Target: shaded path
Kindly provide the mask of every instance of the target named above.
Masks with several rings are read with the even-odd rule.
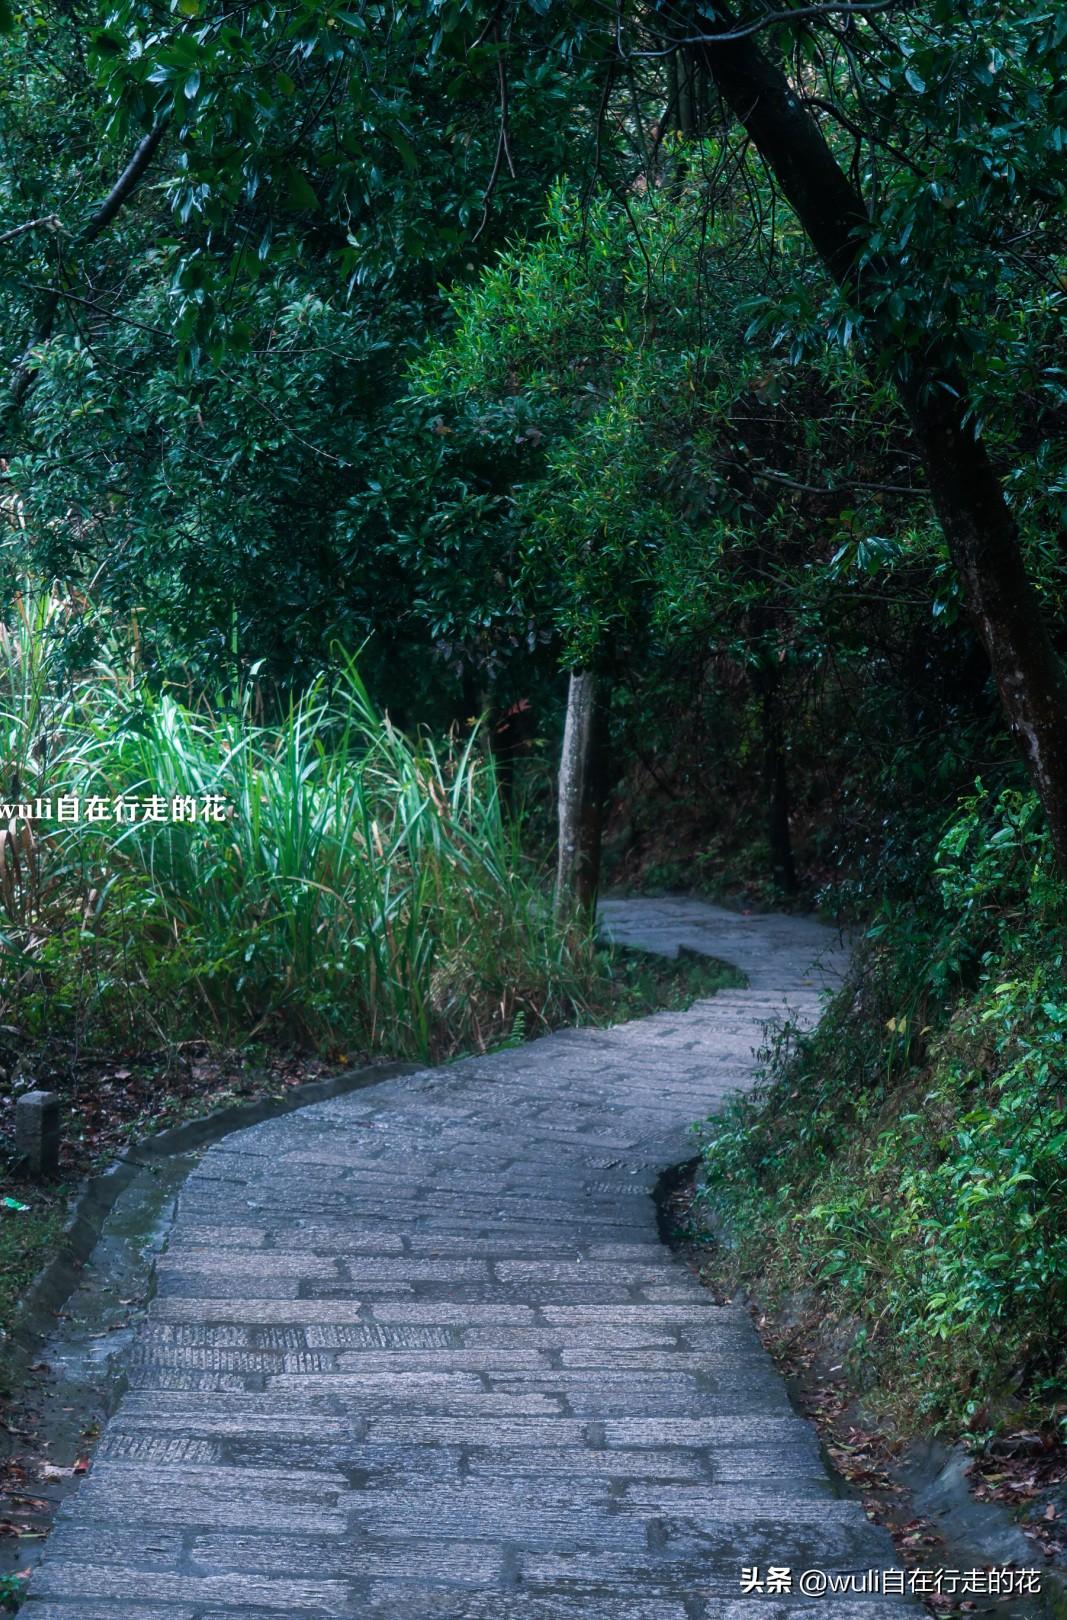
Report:
[[[61,1514],[24,1612],[34,1620],[302,1620],[330,1616],[378,1620],[728,1620],[806,1615],[883,1620],[907,1612],[901,1601],[739,1597],[742,1565],[863,1569],[893,1563],[889,1540],[831,1488],[808,1425],[797,1416],[742,1307],[719,1307],[659,1241],[650,1191],[660,1170],[693,1153],[686,1126],[750,1076],[761,1023],[787,1004],[810,1021],[839,961],[810,962],[833,938],[807,919],[741,918],[694,901],[607,902],[604,917],[618,938],[670,951],[682,943],[737,962],[751,987],[610,1030],[567,1031],[516,1049],[395,1080],[234,1134],[209,1150],[186,1184],[148,1320],[129,1356],[129,1388],[102,1442],[91,1475]]]

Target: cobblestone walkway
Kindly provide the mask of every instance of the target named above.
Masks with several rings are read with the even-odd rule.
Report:
[[[694,1152],[685,1127],[750,1076],[761,1023],[787,1005],[809,1020],[836,969],[827,934],[805,919],[743,918],[691,901],[608,902],[604,919],[619,939],[673,952],[681,944],[733,960],[748,973],[750,988],[613,1029],[564,1032],[521,1048],[388,1082],[229,1136],[207,1152],[185,1186],[148,1319],[129,1356],[129,1385],[83,1486],[62,1512],[24,1612],[33,1620],[312,1620],[696,1620],[889,1619],[907,1612],[902,1600],[739,1596],[742,1566],[859,1570],[893,1564],[889,1540],[831,1488],[809,1426],[797,1417],[742,1308],[718,1306],[659,1241],[650,1191],[660,1170]]]

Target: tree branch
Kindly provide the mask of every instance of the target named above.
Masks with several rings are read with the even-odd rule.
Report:
[[[745,469],[752,477],[774,481],[801,492],[819,495],[835,495],[846,494],[852,489],[899,494],[917,498],[926,498],[930,492],[920,486],[910,486],[861,480],[850,480],[846,486],[834,485],[815,485],[799,481],[781,472],[767,468],[750,467]]]
[[[510,175],[514,178],[515,172],[510,149],[508,128],[509,124],[509,87],[503,52],[498,57],[499,109],[499,125],[498,138],[493,166],[484,196],[484,204],[482,218],[472,238],[472,242],[478,240],[488,224],[492,202],[500,176],[502,165],[506,159]],[[495,29],[498,51],[500,44],[499,30]]]
[[[44,226],[53,231],[59,231],[63,229],[61,222],[57,216],[53,214],[35,218],[25,222],[0,234],[0,246],[40,226]]]
[[[746,39],[772,25],[811,18],[838,15],[865,15],[891,10],[906,4],[908,0],[856,0],[852,3],[832,3],[813,4],[767,13],[750,23],[729,30],[701,32],[677,37],[667,47],[627,52],[628,57],[659,58],[671,55],[681,46],[713,45]]]
[[[161,142],[166,126],[164,121],[155,126],[141,141],[106,197],[94,212],[77,237],[77,246],[83,247],[94,241],[112,221],[133,192],[149,167]],[[8,410],[21,407],[35,374],[31,359],[34,349],[49,339],[53,330],[62,295],[61,289],[52,289],[46,294],[40,309],[32,338],[15,364]]]

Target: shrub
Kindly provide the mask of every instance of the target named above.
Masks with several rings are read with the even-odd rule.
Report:
[[[1067,1423],[1067,1168],[1067,995],[1063,974],[1065,899],[1035,798],[1014,788],[990,795],[979,784],[935,845],[931,885],[887,904],[861,946],[852,977],[814,1033],[779,1043],[761,1090],[706,1127],[704,1199],[734,1237],[739,1267],[750,1276],[762,1271],[776,1289],[809,1288],[858,1325],[857,1349],[876,1354],[881,1380],[919,1414],[962,1422],[981,1434],[1023,1406],[1029,1419]]]
[[[442,743],[402,734],[374,707],[351,660],[343,656],[275,721],[259,720],[254,683],[234,697],[193,700],[172,688],[152,692],[118,649],[87,671],[65,676],[60,661],[71,602],[26,593],[0,645],[0,717],[4,778],[12,794],[0,854],[0,944],[4,1017],[31,1030],[76,1031],[95,1040],[153,1030],[168,1039],[194,1029],[428,1057],[486,1045],[509,1034],[519,1019],[528,1033],[581,1014],[602,971],[587,925],[555,921],[538,873],[520,851],[520,825],[502,814],[491,763],[474,733]],[[83,818],[71,823],[15,819],[16,803],[65,796],[77,797]],[[195,820],[171,820],[173,799],[193,801]],[[155,796],[165,819],[144,819],[141,810]],[[203,814],[216,796],[226,807],[221,821]],[[91,801],[108,819],[85,819]]]

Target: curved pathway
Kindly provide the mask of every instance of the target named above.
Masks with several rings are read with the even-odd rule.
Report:
[[[700,1620],[787,1620],[800,1615],[887,1620],[909,1611],[901,1600],[740,1595],[744,1566],[864,1570],[893,1564],[890,1541],[830,1485],[809,1426],[792,1412],[784,1387],[740,1306],[719,1306],[659,1241],[650,1191],[660,1171],[694,1152],[687,1126],[751,1076],[762,1023],[788,1007],[808,1021],[841,965],[830,935],[806,919],[740,917],[694,901],[608,901],[603,918],[618,939],[673,953],[681,945],[733,960],[748,974],[749,988],[616,1028],[566,1031],[526,1046],[397,1079],[231,1135],[208,1151],[186,1184],[148,1318],[128,1358],[129,1385],[83,1486],[62,1511],[24,1612],[33,1620],[305,1620]]]

